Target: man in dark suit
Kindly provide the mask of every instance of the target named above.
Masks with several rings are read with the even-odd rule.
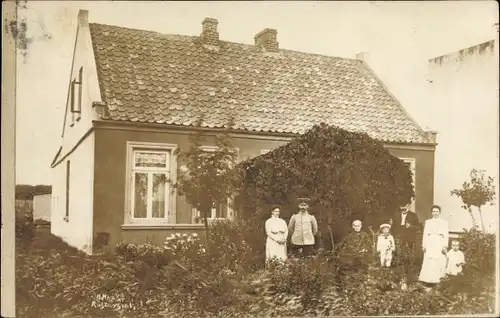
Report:
[[[392,219],[392,224],[391,228],[394,236],[400,240],[401,244],[405,245],[411,248],[413,248],[415,245],[417,237],[417,233],[421,226],[417,214],[409,210],[409,204],[401,207],[399,213],[396,213]]]

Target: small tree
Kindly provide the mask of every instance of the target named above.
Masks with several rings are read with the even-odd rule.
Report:
[[[454,189],[449,193],[462,199],[463,204],[462,207],[468,211],[472,221],[473,227],[477,227],[477,223],[473,214],[472,207],[477,207],[479,214],[481,223],[481,227],[484,232],[485,228],[484,222],[482,214],[481,207],[487,204],[494,205],[495,191],[494,178],[485,176],[484,170],[473,169],[470,173],[470,180],[463,183],[461,189]]]
[[[233,169],[236,163],[237,155],[232,146],[229,131],[233,125],[233,120],[231,119],[225,131],[215,136],[215,150],[209,152],[201,148],[202,142],[205,138],[201,129],[197,130],[196,134],[190,136],[190,145],[187,150],[177,149],[176,154],[181,165],[177,182],[173,188],[178,190],[180,195],[184,195],[187,202],[193,206],[201,212],[204,220],[207,242],[209,234],[208,220],[212,207],[216,204],[227,203],[228,198],[232,197],[238,184],[238,175]],[[203,123],[203,117],[197,123],[197,127],[201,128]]]

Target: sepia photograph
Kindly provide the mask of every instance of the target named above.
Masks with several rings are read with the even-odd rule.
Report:
[[[498,317],[499,311],[499,7],[495,1],[11,1],[2,1],[2,142],[1,196],[2,226],[1,317],[290,317],[425,316]]]

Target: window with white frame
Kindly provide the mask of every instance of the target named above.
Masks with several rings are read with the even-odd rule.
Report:
[[[400,158],[398,159],[402,160],[409,169],[412,175],[412,184],[415,192],[415,196],[416,196],[416,162],[414,158]],[[415,206],[416,198],[414,198],[412,202],[411,201],[410,210],[414,212],[415,212]]]
[[[132,143],[129,143],[127,153],[129,166],[128,171],[128,194],[127,201],[129,205],[128,222],[133,223],[157,223],[176,224],[175,205],[175,201],[171,189],[171,182],[175,182],[175,159],[173,155],[176,145]]]
[[[227,202],[223,202],[219,204],[214,203],[210,212],[209,219],[234,219],[234,212],[231,207],[231,199],[228,199]],[[203,214],[197,208],[192,208],[192,223],[203,223]],[[200,149],[208,154],[208,153],[217,151],[217,146],[201,146]],[[234,150],[238,157],[239,149],[235,148]]]

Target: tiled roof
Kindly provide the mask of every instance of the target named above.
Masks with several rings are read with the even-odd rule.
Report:
[[[408,116],[399,103],[392,98],[373,74],[359,60],[325,56],[280,49],[278,54],[263,53],[257,46],[220,41],[219,50],[214,52],[203,47],[198,36],[167,35],[154,32],[90,23],[90,29],[103,101],[108,105],[110,120],[190,126],[195,124],[200,115],[205,114],[205,127],[217,128],[224,127],[229,117],[234,116],[236,129],[261,132],[304,133],[314,125],[323,122],[353,131],[362,131],[381,141],[417,143],[430,143],[421,128]]]

